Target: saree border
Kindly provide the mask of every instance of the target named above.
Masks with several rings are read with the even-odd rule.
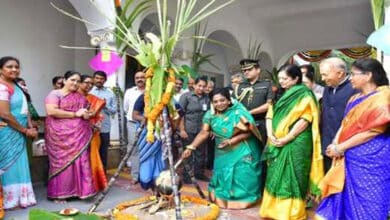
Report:
[[[72,159],[60,169],[53,173],[54,174],[49,174],[48,180],[49,178],[49,180],[53,178],[66,169],[74,162],[75,162],[75,160],[79,158],[84,151],[88,148],[91,142],[93,136],[93,132],[91,132],[91,134],[87,143],[80,151],[78,154],[77,153],[73,159]]]

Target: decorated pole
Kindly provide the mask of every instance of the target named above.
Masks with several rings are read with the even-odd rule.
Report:
[[[176,219],[181,219],[180,202],[180,198],[177,185],[175,180],[176,178],[173,166],[171,135],[169,131],[168,117],[168,113],[174,114],[174,105],[171,101],[175,80],[175,73],[184,72],[186,71],[172,61],[174,51],[178,42],[182,40],[184,33],[206,18],[232,3],[235,0],[227,0],[222,3],[218,0],[210,0],[206,2],[199,0],[184,0],[169,1],[171,3],[175,2],[176,6],[176,15],[173,21],[168,18],[168,9],[174,7],[169,7],[167,0],[139,0],[135,7],[128,7],[135,1],[131,0],[113,0],[116,10],[116,18],[112,19],[104,10],[98,10],[115,28],[111,33],[115,36],[116,44],[116,50],[121,55],[125,54],[129,47],[134,52],[133,57],[137,60],[139,64],[147,68],[146,75],[146,86],[144,95],[145,107],[145,114],[147,130],[147,140],[150,144],[155,141],[154,133],[163,133],[165,137],[165,143],[168,149],[168,156],[172,185],[174,190],[176,211]],[[157,14],[160,31],[159,37],[152,33],[146,33],[145,36],[140,36],[139,32],[133,28],[133,21],[142,13],[149,9],[151,1],[156,3]],[[90,208],[89,212],[95,210],[106,194],[130,155],[136,141],[134,141],[119,165],[117,172],[110,180],[109,184],[95,204]],[[92,23],[72,15],[62,10],[58,10],[63,13],[76,19],[86,23]],[[99,62],[106,67],[112,67],[114,63],[106,62]],[[162,112],[163,126],[159,119]],[[121,124],[121,117],[118,113],[119,124]],[[173,30],[171,30],[171,22],[173,22]],[[122,133],[122,128],[120,127],[118,132]],[[118,86],[118,79],[116,78],[116,86]],[[115,56],[111,59],[115,63]],[[94,0],[88,0],[93,4]],[[106,61],[103,56],[101,60]],[[120,2],[124,2],[123,7]]]
[[[180,195],[176,179],[177,178],[175,170],[175,166],[173,165],[172,144],[172,133],[171,126],[169,126],[170,122],[168,118],[168,109],[166,106],[163,111],[163,117],[164,131],[165,141],[162,143],[166,145],[168,152],[169,170],[170,170],[172,189],[173,189],[175,206],[176,220],[180,220],[182,219],[181,212],[181,204]]]

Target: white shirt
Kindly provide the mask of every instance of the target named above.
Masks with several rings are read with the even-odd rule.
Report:
[[[132,117],[132,116],[134,105],[139,96],[144,93],[144,90],[141,90],[137,87],[135,86],[131,88],[126,90],[124,96],[124,112],[126,113],[126,117],[128,121],[134,121]]]
[[[181,89],[179,93],[176,93],[173,97],[176,102],[179,102],[181,95],[188,91],[187,89]]]
[[[312,90],[315,95],[317,99],[318,100],[322,99],[322,98],[324,91],[324,87],[320,85],[314,83]]]

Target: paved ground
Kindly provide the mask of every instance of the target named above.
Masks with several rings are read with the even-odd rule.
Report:
[[[21,209],[13,211],[7,211],[5,220],[23,220],[28,219],[28,211],[32,208],[41,208],[46,210],[57,211],[67,207],[73,207],[85,212],[86,212],[93,203],[93,200],[88,200],[84,201],[76,200],[68,201],[66,205],[58,204],[46,199],[46,187],[42,184],[35,184],[34,188],[38,203],[36,206],[25,209]],[[116,206],[120,202],[137,198],[147,195],[150,195],[150,192],[145,192],[137,185],[130,185],[128,176],[124,174],[116,181],[108,194],[102,204],[98,207],[97,212],[104,212]],[[249,220],[260,219],[258,215],[259,205],[257,205],[252,208],[244,210],[222,210],[219,219],[222,220]],[[185,185],[182,189],[182,194],[197,195],[196,191],[193,187]],[[206,193],[207,186],[207,182],[199,182],[203,191]],[[309,215],[312,215],[311,210]]]

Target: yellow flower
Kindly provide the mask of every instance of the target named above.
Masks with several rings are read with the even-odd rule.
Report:
[[[216,205],[206,200],[200,198],[189,196],[182,195],[180,200],[184,203],[186,203],[190,202],[199,205],[209,206],[210,210],[209,212],[202,216],[198,216],[193,219],[200,220],[212,220],[217,219],[217,218],[219,214],[219,207]],[[115,207],[115,210],[117,210],[117,212],[113,213],[115,219],[136,219],[138,218],[130,213],[124,212],[121,211],[131,206],[139,205],[139,204],[155,200],[157,198],[151,199],[150,197],[146,196],[141,198],[124,202],[121,203]]]

